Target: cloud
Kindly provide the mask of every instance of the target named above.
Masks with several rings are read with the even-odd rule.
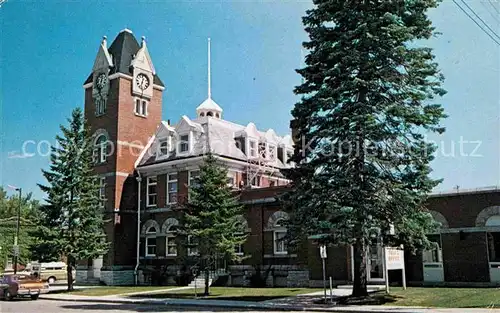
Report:
[[[21,159],[30,158],[36,155],[33,153],[20,153],[17,151],[12,151],[8,153],[8,158],[11,159]]]

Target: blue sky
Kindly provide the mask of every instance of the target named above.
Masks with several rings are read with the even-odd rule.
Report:
[[[90,72],[102,36],[107,35],[109,43],[125,27],[131,29],[138,40],[144,35],[157,72],[167,86],[163,99],[163,118],[178,121],[181,115],[194,116],[195,109],[206,97],[206,38],[212,37],[212,97],[223,107],[225,119],[244,124],[253,121],[261,129],[274,128],[280,135],[288,132],[291,108],[297,99],[291,90],[301,80],[293,70],[301,65],[300,43],[307,38],[300,21],[310,2],[217,2],[205,3],[183,2],[131,2],[57,1],[33,2],[9,0],[0,9],[1,54],[0,185],[17,185],[42,197],[36,183],[43,182],[40,169],[48,167],[47,149],[74,106],[83,106],[83,82]],[[462,188],[473,188],[500,184],[500,49],[451,1],[446,1],[430,15],[435,25],[442,35],[430,41],[446,79],[445,86],[449,93],[441,100],[449,117],[444,123],[448,130],[444,135],[430,137],[441,146],[434,164],[434,177],[445,178],[438,190],[448,190],[458,185]],[[470,6],[494,29],[500,31],[491,6],[485,1],[469,1]],[[38,145],[41,153],[30,157],[19,157],[24,142],[32,140],[29,153]],[[477,143],[459,143],[465,141]]]

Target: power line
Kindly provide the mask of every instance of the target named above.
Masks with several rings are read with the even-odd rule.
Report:
[[[499,9],[495,6],[491,0],[488,1],[488,2],[493,8],[497,13],[499,16],[500,14],[500,13]]]
[[[492,33],[499,39],[500,39],[500,36],[492,29],[489,26],[472,8],[463,0],[460,1],[478,18],[488,29]]]
[[[498,16],[500,14],[496,14],[490,10],[489,9],[489,8],[485,2],[481,1],[480,2],[486,10],[492,17],[496,22],[497,24],[500,23],[500,19],[499,21]],[[491,2],[490,3],[491,5]]]
[[[464,8],[460,6],[456,0],[451,0],[472,20],[485,34],[486,34],[498,45],[500,46],[500,42],[498,41],[479,24]]]

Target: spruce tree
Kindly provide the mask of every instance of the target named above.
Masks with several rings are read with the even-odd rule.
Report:
[[[303,83],[295,88],[295,93],[302,96],[292,111],[294,127],[297,139],[293,160],[297,166],[288,173],[293,182],[291,191],[283,198],[291,213],[290,233],[297,241],[305,236],[322,234],[320,241],[327,244],[352,245],[354,249],[354,277],[353,296],[367,296],[366,258],[368,247],[381,241],[385,245],[403,245],[410,251],[428,246],[426,235],[435,225],[423,206],[426,196],[440,181],[429,178],[430,166],[436,147],[425,140],[426,133],[443,133],[440,121],[446,117],[441,106],[435,99],[446,94],[441,85],[444,79],[431,51],[424,43],[435,33],[426,11],[437,6],[438,0],[415,1],[411,0],[379,1],[314,0],[314,6],[302,20],[310,39],[302,45],[308,50],[304,67],[296,71],[303,77]],[[395,228],[395,236],[387,233],[392,224]]]
[[[216,158],[212,154],[208,154],[204,159],[204,163],[200,168],[200,173],[193,186],[190,186],[189,199],[184,206],[185,211],[183,226],[181,231],[191,249],[197,249],[195,257],[205,277],[205,286],[204,295],[209,296],[209,272],[211,268],[216,269],[218,260],[238,261],[242,258],[236,254],[235,248],[245,242],[247,237],[238,217],[243,214],[243,207],[227,182],[227,169],[218,163]],[[189,243],[187,237],[190,237]]]
[[[49,185],[38,185],[47,195],[47,205],[40,207],[39,225],[34,233],[36,237],[36,245],[39,254],[48,258],[63,257],[67,258],[68,290],[73,290],[73,282],[72,271],[75,267],[77,260],[95,258],[105,253],[109,247],[105,239],[102,206],[98,195],[99,189],[97,178],[93,171],[93,161],[92,157],[93,145],[93,139],[85,122],[81,109],[75,108],[69,121],[69,127],[61,126],[62,136],[56,136],[58,146],[52,147],[50,171],[41,170]]]

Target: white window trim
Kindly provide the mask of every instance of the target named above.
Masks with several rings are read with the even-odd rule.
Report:
[[[192,139],[192,133],[190,132],[186,133],[183,133],[178,135],[178,139],[176,143],[177,145],[177,154],[182,155],[187,155],[191,152],[192,146],[192,142],[191,137]],[[183,136],[187,136],[188,137],[187,144],[188,146],[186,151],[181,151],[181,147],[183,142],[181,139]]]
[[[277,238],[276,234],[279,233],[285,233],[286,236],[287,231],[285,228],[281,228],[273,231],[273,251],[275,255],[287,255],[288,253],[288,251],[277,251]]]
[[[178,178],[177,173],[170,173],[172,174],[167,174],[167,182],[166,186],[167,196],[167,204],[171,205],[177,203],[178,187]],[[176,196],[176,200],[175,201],[171,201],[170,196],[169,183],[172,183],[175,182],[177,183],[177,189],[175,192]],[[176,175],[176,179],[171,179],[170,177],[174,175]]]
[[[200,170],[199,169],[195,169],[193,170],[189,170],[188,173],[188,186],[191,187],[192,173],[195,172],[200,172]]]
[[[152,257],[156,256],[156,253],[157,243],[156,241],[157,237],[156,235],[157,231],[155,228],[155,232],[150,232],[150,229],[155,227],[153,226],[152,226],[148,228],[146,232],[145,243],[145,256],[148,257]],[[148,247],[151,245],[148,245],[148,240],[151,239],[155,239],[155,253],[153,254],[148,253]]]
[[[254,139],[248,139],[248,157],[254,158],[258,156],[258,141]],[[254,148],[253,149],[254,153],[252,154],[251,142],[252,143],[254,144]]]
[[[146,191],[146,206],[149,207],[156,207],[157,205],[157,203],[152,204],[148,202],[151,195],[155,195],[156,197],[156,202],[158,202],[158,189],[157,191],[158,183],[158,177],[156,176],[152,176],[148,177],[147,176]],[[156,193],[152,194],[149,193],[149,187],[151,186],[156,186]],[[155,177],[156,179],[156,181],[154,183],[150,182],[150,179],[152,178]]]
[[[165,156],[169,155],[171,145],[170,142],[170,138],[169,137],[165,138],[159,139],[158,144],[158,155],[161,156]],[[163,144],[166,143],[166,153],[162,153],[162,144]]]
[[[148,115],[149,109],[148,111],[149,104],[149,100],[139,97],[134,97],[133,107],[133,111],[136,116],[145,117],[149,116]],[[146,105],[145,109],[145,112],[138,112],[136,110],[136,105],[138,99],[140,102],[140,108],[138,108],[142,111],[142,107],[144,101]]]
[[[94,153],[97,158],[96,160],[95,160],[97,164],[105,163],[106,162],[107,154],[108,137],[104,134],[99,134],[101,135],[98,135],[95,141],[94,148],[94,150],[97,150],[97,153]],[[102,137],[106,138],[104,142],[98,143],[98,142],[101,137]]]
[[[175,242],[176,236],[170,231],[171,225],[170,227],[167,231],[166,240],[165,239],[166,247],[166,256],[177,256],[177,245]],[[169,242],[170,242],[173,241],[174,243],[175,244],[171,246],[175,246],[176,250],[176,252],[171,254],[169,254]]]

